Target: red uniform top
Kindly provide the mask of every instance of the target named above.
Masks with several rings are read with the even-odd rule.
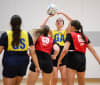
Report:
[[[37,50],[50,54],[53,46],[53,39],[51,37],[43,36],[43,35],[39,37],[36,43],[36,47],[35,45],[36,50]]]
[[[75,49],[75,51],[77,51],[85,53],[86,52],[86,48],[88,44],[89,43],[85,43],[85,42],[82,38],[81,33],[79,33],[71,32],[71,37],[72,35],[73,42]],[[88,38],[85,36],[87,42],[88,42]]]

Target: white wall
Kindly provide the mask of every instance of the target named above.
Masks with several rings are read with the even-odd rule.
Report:
[[[71,17],[74,19],[77,19],[81,21],[84,27],[84,30],[87,31],[100,31],[100,10],[100,0],[0,0],[0,31],[4,31],[10,29],[10,27],[9,23],[10,19],[13,14],[19,14],[22,18],[23,21],[22,28],[29,31],[33,28],[38,27],[40,26],[47,15],[46,11],[47,11],[48,4],[52,2],[53,1],[56,5],[58,9],[61,9]],[[89,78],[100,78],[100,68],[99,66],[93,57],[88,51],[87,54],[87,66],[86,77]],[[48,21],[48,23],[52,29],[56,29],[55,25],[55,21],[58,16],[57,15],[53,17]],[[100,51],[99,53],[100,47],[95,47],[99,54],[100,56]],[[2,65],[0,63],[0,76],[1,78],[1,73],[2,67],[1,67]],[[67,22],[69,21],[65,20],[65,26],[69,23]],[[0,62],[1,60],[2,56],[1,58],[0,56]]]

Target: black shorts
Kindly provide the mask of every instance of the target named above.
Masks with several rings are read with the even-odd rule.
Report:
[[[29,57],[28,56],[8,56],[8,58],[3,59],[3,75],[4,77],[13,78],[17,76],[24,76],[26,74],[27,67],[29,62]],[[16,57],[16,59],[14,59]],[[14,58],[11,57],[14,57]],[[20,58],[19,57],[20,57]],[[18,58],[19,58],[19,59]]]
[[[53,64],[53,66],[57,67],[58,60],[63,49],[63,46],[59,46],[60,50],[60,51],[57,57],[56,56],[56,60],[52,60]],[[61,63],[60,66],[66,65],[65,56],[62,61],[62,65]],[[54,53],[54,50],[52,50],[51,55]]]
[[[43,71],[41,72],[50,73],[53,71],[53,66],[51,58],[52,57],[48,54],[40,51],[36,51],[36,53],[38,58],[40,69]],[[35,72],[35,66],[33,61],[31,59],[31,63],[30,70],[34,72]]]
[[[69,68],[76,70],[78,72],[84,72],[86,68],[86,58],[84,53],[78,52],[68,52],[68,54],[66,56],[66,66]]]

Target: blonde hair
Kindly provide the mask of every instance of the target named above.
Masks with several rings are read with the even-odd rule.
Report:
[[[31,33],[35,41],[37,41],[37,40],[41,35],[48,36],[49,28],[49,26],[47,25],[42,26],[41,28],[37,29],[32,29]]]

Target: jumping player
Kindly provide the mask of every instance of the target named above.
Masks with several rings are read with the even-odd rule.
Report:
[[[70,32],[69,27],[69,26],[68,24],[68,27],[64,28],[66,29],[63,29],[64,25],[64,20],[62,18],[58,18],[56,21],[56,25],[57,29],[55,30],[50,30],[50,33],[49,33],[57,44],[59,45],[60,51],[56,59],[57,60],[53,60],[53,73],[52,80],[51,84],[54,85],[58,84],[57,83],[58,76],[58,72],[57,65],[60,54],[64,46],[66,37],[67,37],[66,34],[66,33]],[[61,64],[59,69],[61,74],[62,85],[66,85],[66,78],[67,80],[66,73],[66,66],[64,60],[66,59],[63,59],[62,62],[62,64]],[[70,25],[70,23],[72,20],[68,15],[62,12],[58,12],[57,14],[61,14],[61,15],[65,16],[65,18],[69,20],[69,23]],[[45,25],[47,22],[52,16],[53,15],[48,15],[48,17],[46,18],[41,26]]]

